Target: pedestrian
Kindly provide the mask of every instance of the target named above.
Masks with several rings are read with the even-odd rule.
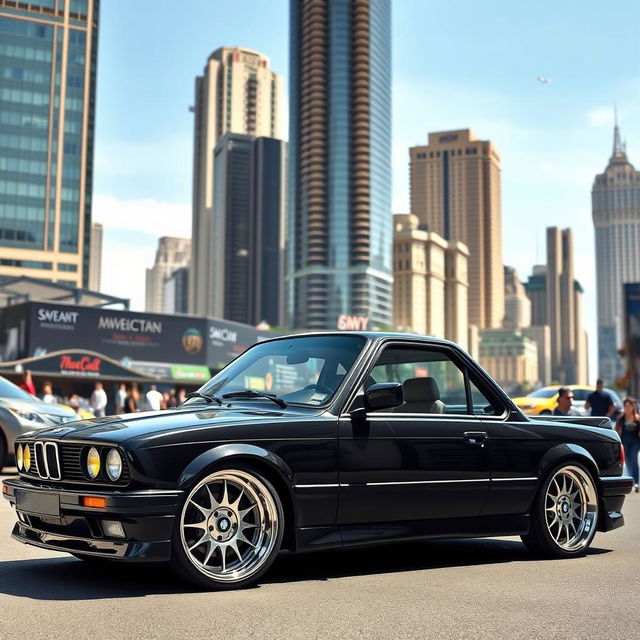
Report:
[[[161,404],[163,396],[157,389],[156,385],[151,385],[149,390],[146,394],[146,398],[147,404],[150,410],[155,411],[159,411],[161,408]]]
[[[18,386],[25,391],[35,397],[36,395],[36,389],[32,377],[30,370],[26,370],[23,375],[23,380]]]
[[[557,405],[553,412],[553,415],[558,416],[574,416],[581,415],[572,407],[574,398],[573,391],[568,387],[564,386],[559,388],[558,393]]]
[[[96,417],[104,417],[107,403],[107,398],[106,393],[103,388],[103,384],[100,382],[96,382],[95,385],[94,390],[91,395],[89,403],[93,412]]]
[[[47,381],[43,384],[42,401],[48,404],[57,404],[57,398],[53,395],[52,390],[52,383]]]
[[[591,410],[591,416],[600,416],[610,418],[614,413],[616,409],[613,399],[610,394],[604,390],[604,382],[601,378],[596,381],[596,390],[594,391],[588,396],[584,406],[586,411]]]
[[[138,412],[139,408],[139,400],[140,394],[137,386],[134,382],[131,387],[127,394],[126,403],[126,409],[128,413],[134,413]]]
[[[169,393],[169,398],[167,404],[167,408],[175,408],[178,404],[175,388],[172,388]]]
[[[125,413],[126,407],[127,392],[125,383],[120,383],[116,391],[115,400],[115,413],[119,415]]]
[[[640,415],[637,409],[637,402],[635,398],[627,397],[623,403],[623,412],[617,419],[615,428],[622,440],[627,468],[634,481],[634,488],[636,493],[640,492],[640,472],[638,456],[640,452]]]
[[[169,409],[169,405],[170,395],[168,391],[164,391],[163,393],[162,391],[162,400],[160,406],[161,410]]]
[[[177,392],[176,401],[176,406],[181,406],[186,400],[186,392],[184,388],[180,388]]]

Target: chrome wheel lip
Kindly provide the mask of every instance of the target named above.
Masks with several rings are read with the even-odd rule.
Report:
[[[180,515],[180,536],[183,551],[193,567],[214,582],[232,583],[246,580],[259,571],[269,558],[277,542],[281,524],[278,509],[272,493],[261,480],[246,471],[229,469],[215,472],[204,478],[191,490],[182,507]],[[208,506],[194,501],[194,497],[204,490],[210,497],[211,502]],[[204,520],[192,523],[190,517],[199,511]],[[223,486],[222,499],[218,502],[214,496],[220,492],[216,485]],[[218,566],[210,564],[214,557],[226,559]],[[199,530],[196,539],[194,543],[194,531]],[[230,501],[231,494],[235,493],[234,500]]]
[[[547,530],[554,543],[562,550],[568,552],[575,552],[586,548],[594,535],[598,517],[598,510],[597,493],[591,476],[581,467],[570,465],[559,469],[550,480],[547,486],[544,504],[544,513]]]

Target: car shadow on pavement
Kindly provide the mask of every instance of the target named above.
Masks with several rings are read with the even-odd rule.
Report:
[[[306,581],[323,581],[338,578],[378,574],[432,570],[444,568],[510,562],[537,561],[520,542],[504,539],[470,539],[464,540],[438,540],[301,554],[284,552],[279,555],[270,571],[261,579],[259,585]],[[36,600],[86,600],[131,597],[164,594],[195,593],[201,590],[176,578],[166,565],[144,565],[113,563],[90,564],[68,556],[51,558],[0,562],[0,594],[29,598]],[[591,548],[587,555],[609,553],[609,549]]]

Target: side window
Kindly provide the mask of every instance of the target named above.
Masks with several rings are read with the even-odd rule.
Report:
[[[497,403],[490,400],[480,391],[472,381],[470,381],[470,386],[472,402],[473,412],[474,415],[483,416],[490,416],[501,415],[503,412],[503,408],[498,405]]]
[[[391,410],[397,413],[468,414],[464,374],[445,352],[432,348],[425,348],[413,346],[392,346],[385,349],[371,371],[365,387],[375,383],[392,382],[403,384],[404,404]]]
[[[590,391],[588,390],[580,389],[576,389],[573,391],[574,399],[575,400],[585,402],[588,398]]]

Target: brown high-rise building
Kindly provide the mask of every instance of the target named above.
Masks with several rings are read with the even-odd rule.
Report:
[[[556,227],[548,227],[547,232],[547,263],[544,269],[537,265],[525,286],[532,304],[533,327],[548,325],[550,332],[550,340],[551,380],[565,384],[587,384],[588,378],[587,343],[583,319],[583,290],[579,282],[575,279],[574,262],[573,235],[571,229],[562,230]]]
[[[195,94],[194,157],[192,242],[192,258],[189,282],[189,307],[191,312],[203,315],[216,315],[215,303],[216,297],[214,278],[214,221],[215,149],[221,137],[228,132],[281,139],[280,118],[280,103],[283,91],[282,78],[270,69],[268,57],[253,50],[236,47],[223,47],[213,52],[208,59],[202,76],[196,78]]]
[[[428,145],[411,147],[410,154],[411,194],[411,210],[428,229],[448,240],[460,241],[469,248],[469,323],[482,328],[502,327],[504,313],[504,278],[502,258],[502,235],[500,181],[500,158],[496,148],[490,141],[478,140],[469,129],[430,133]]]
[[[334,329],[345,316],[357,316],[361,326],[386,325],[392,322],[391,197],[391,168],[390,113],[391,107],[390,0],[290,0],[290,106],[288,272],[287,310],[289,324],[294,327],[317,329]]]

